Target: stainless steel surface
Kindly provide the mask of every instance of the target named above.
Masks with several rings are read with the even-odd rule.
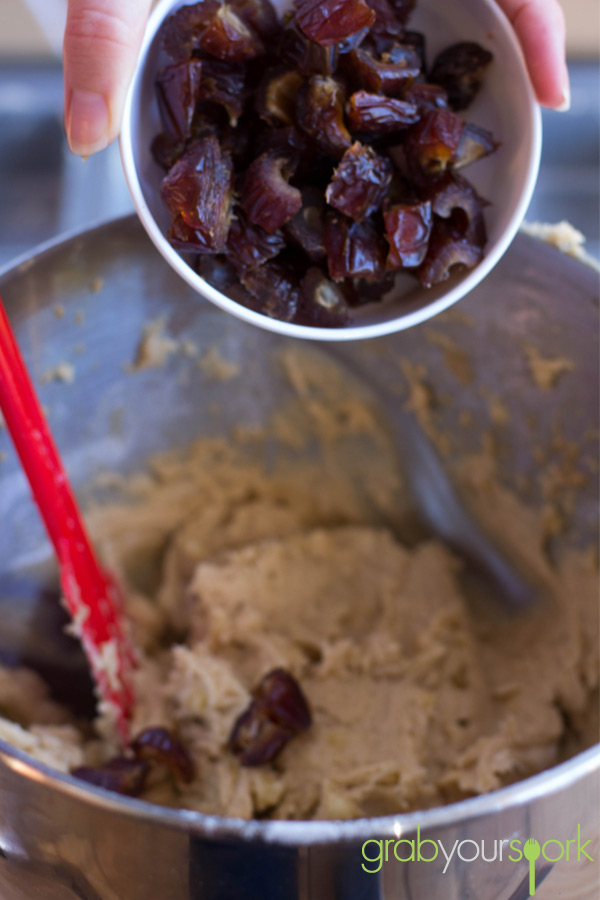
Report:
[[[0,897],[5,900],[69,900],[73,897],[107,900],[440,900],[522,900],[528,882],[526,862],[454,863],[442,874],[444,860],[385,864],[377,876],[362,871],[362,842],[415,835],[442,840],[450,849],[456,840],[508,839],[567,840],[575,837],[578,823],[597,860],[600,750],[597,746],[542,774],[489,795],[421,813],[346,823],[241,822],[164,809],[111,795],[56,774],[0,742]],[[73,384],[39,383],[42,399],[74,484],[80,491],[98,470],[136,471],[151,453],[187,442],[198,434],[225,434],[235,424],[259,424],[292,390],[278,375],[274,354],[292,342],[244,325],[203,302],[177,278],[154,251],[136,219],[126,218],[56,245],[0,275],[0,288],[30,368],[39,382],[46,369],[65,359],[76,366]],[[541,465],[535,448],[552,446],[556,431],[580,448],[581,467],[588,480],[565,541],[589,542],[597,532],[598,499],[594,427],[598,424],[598,293],[595,273],[522,235],[489,278],[460,304],[459,312],[407,333],[339,350],[384,381],[405,390],[397,365],[400,359],[421,363],[437,404],[438,425],[452,438],[450,462],[479,447],[485,432],[493,438],[505,482],[531,502],[541,501],[539,476],[554,458]],[[52,584],[51,554],[5,432],[0,430],[0,521],[0,575],[33,578],[42,587]],[[168,334],[193,339],[201,350],[216,344],[224,357],[241,366],[245,376],[234,383],[210,382],[188,358],[173,356],[165,369],[124,374],[123,364],[132,361],[144,322],[163,315]],[[539,869],[536,897],[590,900],[597,897],[597,865],[563,861]],[[530,377],[523,345],[535,345],[546,355],[568,357],[576,365],[548,395]],[[444,350],[427,338],[440,331],[468,353],[474,377],[465,386],[444,363]],[[497,396],[510,410],[509,422],[503,426],[490,421],[488,396]],[[474,418],[472,429],[459,425],[464,410]],[[58,302],[65,308],[61,319],[54,312]]]
[[[388,413],[387,420],[398,452],[400,469],[416,515],[432,534],[447,544],[469,565],[478,571],[495,594],[498,602],[513,609],[524,608],[536,600],[537,591],[534,585],[528,581],[476,521],[460,496],[441,458],[423,429],[416,420],[412,411],[404,408],[373,368],[365,369],[354,360],[350,363],[346,360],[346,371],[368,384]],[[334,349],[329,350],[331,357],[335,359],[339,356]]]

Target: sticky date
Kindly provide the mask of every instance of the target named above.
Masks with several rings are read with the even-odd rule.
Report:
[[[212,103],[222,107],[226,110],[231,126],[236,126],[243,110],[243,105],[245,85],[245,74],[243,65],[239,63],[231,63],[216,59],[204,58],[202,62],[202,77],[199,88],[199,97],[208,104]]]
[[[346,68],[349,77],[357,87],[373,92],[396,96],[404,91],[420,74],[419,61],[416,53],[412,50],[394,54],[395,58],[385,54],[379,59],[374,56],[366,49],[359,47],[348,55],[349,63]]]
[[[437,174],[445,171],[457,151],[462,133],[464,124],[455,114],[447,109],[426,112],[418,123],[411,128],[407,135],[405,147],[407,157],[410,163],[414,164],[423,172],[429,174]]]
[[[342,281],[347,278],[362,278],[376,282],[384,269],[387,252],[385,242],[372,221],[357,222],[340,215],[329,215],[326,220],[325,229],[325,244],[327,255],[329,276],[336,282]]]
[[[281,66],[267,72],[257,90],[256,99],[256,109],[261,118],[274,127],[295,125],[296,104],[298,92],[303,83],[302,76],[297,72]]]
[[[238,718],[234,724],[229,740],[229,748],[237,757],[242,766],[258,766],[271,762],[292,738],[311,726],[311,714],[306,700],[297,682],[286,670],[279,668],[267,673],[253,692],[253,699],[249,706]]]
[[[380,207],[389,187],[392,176],[392,165],[388,159],[379,155],[370,147],[357,142],[347,150],[338,166],[326,191],[326,199],[329,204],[341,212],[357,221],[363,220]]]
[[[219,6],[211,20],[205,28],[198,42],[200,49],[221,60],[233,62],[241,62],[255,58],[263,52],[263,46],[259,37],[237,14],[230,5],[224,4]]]
[[[209,136],[194,144],[171,169],[162,182],[161,197],[173,216],[174,221],[181,219],[186,226],[200,234],[209,252],[223,252],[229,228],[233,187],[233,164],[230,156],[222,152],[218,139]]]
[[[375,20],[375,12],[362,0],[293,0],[299,26],[311,39],[324,46],[340,43],[362,29],[371,26]]]
[[[205,26],[209,24],[221,4],[219,0],[203,0],[197,3],[183,6],[165,20],[161,30],[164,51],[174,60],[181,61],[190,59],[194,50],[198,49],[200,39],[203,33]]]
[[[241,209],[238,209],[232,220],[227,241],[227,256],[236,267],[242,269],[250,269],[261,265],[268,260],[276,256],[286,245],[280,230],[270,234],[258,225],[251,223]]]
[[[406,204],[394,206],[384,212],[384,219],[387,239],[390,247],[386,265],[388,269],[396,269],[419,266],[423,261],[427,252],[428,244],[433,225],[433,213],[429,202],[410,205]]]
[[[483,215],[485,203],[472,186],[465,178],[454,172],[447,172],[441,177],[424,184],[421,191],[422,197],[430,202],[432,209],[436,216],[448,220],[448,224],[452,226],[454,232],[462,236],[469,234],[474,242],[481,246],[485,243],[485,229]]]
[[[202,62],[198,60],[191,60],[164,67],[159,71],[156,81],[156,86],[160,116],[166,134],[171,135],[177,139],[182,140],[190,136],[192,124],[197,103],[200,98],[200,89],[202,74]]]
[[[302,207],[299,211],[284,227],[284,233],[289,240],[303,251],[312,262],[319,262],[325,258],[326,254],[324,243],[324,225],[325,205],[323,193],[317,188],[307,187],[302,192]]]
[[[303,75],[317,74],[322,75],[333,75],[337,68],[339,56],[339,46],[335,44],[327,47],[322,46],[311,39],[301,30],[293,14],[284,19],[278,46],[278,57],[286,66]]]
[[[139,796],[143,791],[149,771],[149,766],[147,762],[135,759],[131,759],[124,757],[117,757],[101,766],[92,767],[84,766],[73,769],[71,774],[75,777],[92,785],[124,795],[133,796]]]
[[[269,261],[264,264],[255,268],[244,271],[240,276],[241,283],[254,300],[251,307],[266,315],[285,321],[293,321],[296,315],[300,299],[299,287],[295,273],[289,266],[273,261]]]
[[[404,129],[418,121],[419,117],[417,107],[410,103],[382,95],[374,94],[363,91],[358,91],[351,96],[346,107],[346,115],[351,131],[362,133],[370,133],[381,135],[397,132]]]
[[[439,54],[435,60],[430,73],[430,81],[441,85],[447,92],[450,108],[457,112],[467,108],[481,88],[486,68],[493,61],[493,55],[475,42],[461,42],[447,48]]]
[[[472,269],[480,262],[483,256],[483,250],[480,244],[471,240],[468,236],[462,236],[448,223],[441,219],[435,219],[426,256],[423,262],[417,271],[417,276],[421,284],[428,288],[447,280],[455,269]]]
[[[229,0],[229,4],[242,21],[254,31],[264,41],[273,39],[277,34],[279,27],[277,16],[273,6],[269,0]]]
[[[283,156],[276,151],[267,151],[257,158],[249,167],[241,190],[240,203],[250,221],[260,226],[270,234],[276,231],[298,212],[302,204],[301,192],[289,184],[288,180],[294,169],[289,157]]]
[[[493,153],[498,149],[499,145],[494,139],[491,132],[466,122],[463,129],[458,147],[452,159],[452,166],[454,170],[460,169],[472,163]]]
[[[331,77],[319,76],[312,76],[303,85],[297,93],[296,114],[298,123],[303,130],[313,138],[323,152],[339,158],[351,144],[352,140],[344,121],[345,92],[341,84]]]
[[[156,763],[166,766],[176,778],[184,783],[190,783],[194,778],[194,767],[188,752],[172,732],[162,727],[152,727],[144,730],[131,742],[131,750],[138,761],[148,763]]]
[[[306,324],[316,327],[336,328],[346,325],[349,319],[349,312],[347,300],[342,286],[336,284],[329,280],[320,268],[312,267],[306,274],[301,283],[301,301],[296,318],[298,324]]]

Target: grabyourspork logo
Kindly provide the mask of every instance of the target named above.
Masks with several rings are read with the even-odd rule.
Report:
[[[439,859],[444,862],[442,875],[446,874],[454,861],[459,860],[463,863],[489,863],[506,859],[514,863],[527,862],[529,867],[529,894],[534,897],[536,888],[536,862],[541,859],[552,864],[564,859],[569,862],[595,861],[588,849],[592,839],[584,840],[578,823],[575,838],[564,841],[549,839],[541,843],[533,837],[525,841],[510,838],[478,841],[471,838],[455,841],[451,848],[440,839],[422,838],[419,824],[414,838],[380,839],[367,840],[362,846],[363,868],[365,872],[373,874],[380,872],[384,864],[398,862],[417,862],[432,863]]]

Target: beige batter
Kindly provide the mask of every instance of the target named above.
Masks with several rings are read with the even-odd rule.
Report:
[[[461,562],[436,540],[419,541],[408,549],[394,535],[405,532],[401,489],[391,448],[368,405],[337,389],[335,378],[309,377],[292,357],[285,365],[298,401],[276,415],[265,433],[241,434],[237,442],[203,440],[184,453],[156,459],[147,473],[125,483],[111,479],[124,495],[120,503],[90,512],[91,529],[106,559],[127,587],[128,611],[142,660],[136,678],[138,704],[132,732],[160,724],[175,730],[195,761],[198,777],[183,789],[166,776],[152,780],[146,799],[222,815],[282,818],[353,818],[429,807],[491,790],[545,768],[597,738],[594,694],[598,684],[597,560],[592,552],[571,552],[553,566],[544,554],[544,518],[500,487],[489,452],[464,461],[459,476],[480,521],[539,586],[541,599],[529,613],[508,617],[495,600],[470,587]],[[47,699],[43,685],[30,673],[0,673],[0,736],[65,772],[80,763],[100,764],[116,750],[111,720],[106,710],[97,721],[97,738],[85,740],[66,712]],[[272,764],[244,769],[225,746],[235,719],[248,706],[251,690],[269,669],[286,667],[299,681],[313,713],[313,727],[293,739]],[[290,452],[266,473],[261,458],[265,439],[274,433]],[[305,450],[310,444],[320,448],[312,459]]]

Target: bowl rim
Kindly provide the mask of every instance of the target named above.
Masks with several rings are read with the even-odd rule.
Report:
[[[505,229],[494,245],[488,248],[481,262],[440,297],[416,310],[389,318],[384,321],[366,325],[358,324],[335,329],[321,328],[285,322],[251,310],[217,290],[197,274],[169,243],[156,222],[145,200],[136,166],[133,145],[133,101],[140,81],[144,74],[147,52],[166,15],[176,0],[159,0],[152,12],[147,25],[135,70],[126,98],[119,143],[124,174],[136,212],[154,245],[169,264],[200,296],[240,319],[263,329],[289,337],[311,340],[336,342],[376,338],[409,328],[426,321],[447,309],[471,291],[491,270],[505,253],[515,236],[528,208],[535,186],[540,165],[542,142],[542,116],[528,74],[524,55],[514,29],[506,15],[494,0],[482,0],[496,19],[497,26],[511,45],[515,55],[516,66],[513,70],[513,77],[518,79],[529,110],[528,120],[530,128],[529,140],[530,150],[524,175],[524,187]]]
[[[143,800],[122,796],[90,785],[40,762],[31,755],[0,739],[0,763],[19,776],[73,800],[100,810],[207,839],[232,839],[291,847],[349,843],[363,843],[367,840],[415,834],[418,825],[422,831],[448,827],[523,806],[537,799],[568,789],[581,780],[600,772],[600,743],[595,744],[567,760],[529,777],[491,792],[446,805],[424,810],[372,818],[341,820],[251,820],[207,815],[198,811],[168,808]],[[0,284],[27,271],[41,258],[80,238],[93,236],[96,231],[113,228],[117,223],[140,222],[133,212],[114,217],[106,217],[51,238],[0,267]],[[566,258],[574,266],[586,266],[578,260]]]
[[[423,833],[460,824],[521,807],[543,797],[569,789],[575,783],[600,771],[600,743],[588,748],[568,760],[525,779],[487,793],[442,806],[378,817],[347,820],[249,820],[205,814],[199,811],[164,807],[152,802],[124,796],[85,783],[69,774],[63,773],[37,760],[25,751],[19,750],[0,739],[0,762],[16,774],[50,790],[55,790],[66,797],[103,811],[122,815],[208,839],[230,839],[289,847],[350,843],[361,844],[368,840],[389,837],[398,838],[416,834],[418,828]]]

